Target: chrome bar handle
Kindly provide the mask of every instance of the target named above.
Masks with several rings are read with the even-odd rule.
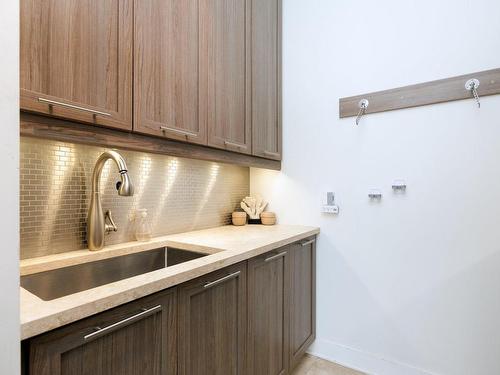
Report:
[[[188,136],[198,136],[198,134],[196,133],[178,129],[173,128],[166,126],[160,126],[160,130],[164,131],[168,131],[176,133],[181,135]]]
[[[237,271],[226,276],[211,282],[206,283],[203,287],[205,288],[209,288],[217,285],[231,279],[237,277],[239,274],[240,276],[241,271]]]
[[[84,336],[84,341],[86,341],[102,336],[111,332],[121,327],[132,323],[143,318],[153,314],[157,312],[163,308],[160,304],[156,306],[148,309],[144,309],[141,312],[134,315],[112,324],[103,328],[97,327],[96,331],[93,332]]]
[[[280,156],[280,154],[276,152],[264,151],[264,154],[269,156],[278,157]]]
[[[111,116],[111,114],[109,113],[99,111],[83,107],[56,101],[39,97],[38,100],[40,103],[44,103],[50,105],[48,106],[52,106],[54,105],[63,107],[77,110],[92,113],[90,114],[105,116]]]
[[[228,141],[224,141],[224,144],[227,146],[231,146],[243,149],[245,149],[248,147],[245,145],[241,144]]]
[[[282,252],[269,257],[264,260],[265,262],[269,262],[276,259],[283,257],[287,254],[287,251],[284,251]]]
[[[311,244],[315,242],[315,239],[310,239],[312,240],[306,241],[301,243],[301,246],[304,247]]]

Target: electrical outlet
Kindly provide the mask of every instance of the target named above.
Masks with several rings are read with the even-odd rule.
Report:
[[[339,214],[339,207],[336,205],[324,205],[323,207],[323,211],[324,213],[335,214]]]

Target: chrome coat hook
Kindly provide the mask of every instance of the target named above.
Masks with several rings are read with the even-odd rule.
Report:
[[[369,105],[369,101],[366,99],[362,99],[358,104],[359,111],[356,120],[356,125],[359,125],[359,122],[362,116],[366,113],[366,109],[367,109]]]
[[[477,103],[479,109],[481,107],[480,100],[479,96],[477,92],[477,88],[479,87],[480,83],[481,82],[477,79],[469,79],[465,84],[465,89],[471,92]]]

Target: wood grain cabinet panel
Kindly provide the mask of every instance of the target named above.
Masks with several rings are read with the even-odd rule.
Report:
[[[68,326],[29,340],[29,359],[28,374],[33,375],[131,375],[175,375],[177,366],[176,349],[176,289],[159,293],[83,320]]]
[[[246,327],[246,262],[210,274],[181,286],[179,290],[179,375],[235,375],[244,374],[245,369]]]
[[[252,119],[252,135],[253,155],[259,156],[271,159],[281,160],[282,152],[281,83],[281,0],[253,0],[252,13],[252,57],[251,61],[252,75],[252,92],[251,97],[252,109],[251,113]]]
[[[250,55],[250,26],[249,15],[251,7],[251,0],[200,0],[200,98],[201,102],[200,114],[208,129],[208,145],[237,152],[251,154],[250,91],[249,69]]]
[[[134,71],[135,103],[134,130],[145,133],[193,143],[207,144],[214,147],[251,154],[250,87],[248,82],[249,68],[247,61],[249,53],[249,24],[248,15],[251,0],[144,0],[135,3],[135,67]]]
[[[21,109],[64,119],[127,130],[281,161],[281,0],[53,0],[21,0]]]
[[[289,318],[289,304],[290,282],[290,254],[288,246],[248,261],[248,375],[282,375],[288,373]]]
[[[132,130],[132,47],[133,11],[132,0],[22,0],[20,4],[21,21],[20,26],[20,63],[21,109],[67,119],[128,130]]]
[[[315,237],[286,246],[241,263],[236,264],[190,281],[175,287],[96,315],[23,342],[23,374],[36,375],[175,375],[284,375],[290,373],[315,338]]]
[[[200,59],[200,8],[206,0],[135,0],[134,89],[135,102],[134,123],[134,130],[140,132],[193,143],[206,144],[206,123],[200,119],[199,107]]]
[[[316,273],[315,239],[311,238],[295,244],[291,245],[291,285],[290,308],[290,368],[293,369],[315,338],[316,332],[315,310],[316,298],[315,271]]]

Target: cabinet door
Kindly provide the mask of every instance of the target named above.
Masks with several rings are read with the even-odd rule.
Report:
[[[250,22],[249,17],[251,6],[251,0],[200,0],[200,106],[200,114],[208,129],[208,145],[242,153],[251,153],[250,92],[249,76],[250,72],[249,60],[250,56]]]
[[[253,0],[252,13],[252,132],[253,155],[272,159],[281,160],[282,150],[281,85],[281,0]]]
[[[199,49],[201,37],[199,19],[201,3],[207,0],[135,0],[135,39],[134,52],[135,57],[134,76],[134,130],[140,132],[193,143],[206,144],[206,123],[200,120],[199,109],[200,54]]]
[[[175,290],[169,290],[128,304],[83,320],[30,340],[29,375],[86,375],[90,374],[101,375],[176,375],[176,297]]]
[[[246,264],[242,263],[189,282],[179,288],[179,375],[235,375],[244,374],[245,362],[246,318]]]
[[[133,13],[132,0],[21,0],[20,17],[20,65],[21,109],[78,121],[124,129],[132,130],[132,45]]]
[[[288,370],[289,314],[290,268],[290,256],[288,246],[252,259],[248,263],[248,375],[279,375],[286,374]]]
[[[316,332],[315,321],[315,290],[316,286],[315,273],[316,268],[315,261],[315,238],[310,238],[299,243],[293,244],[291,248],[291,286],[290,331],[290,368],[293,369],[311,343],[314,341]]]

